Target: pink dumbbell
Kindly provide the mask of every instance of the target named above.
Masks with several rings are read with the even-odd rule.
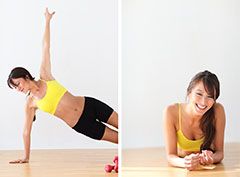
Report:
[[[115,165],[109,165],[109,164],[105,166],[105,171],[109,173],[113,170],[117,173],[118,173],[118,156],[115,156],[113,160],[113,161]]]
[[[113,161],[114,163],[118,163],[118,156],[115,156]]]
[[[105,171],[109,173],[113,170],[115,166],[110,165],[106,165],[105,167]]]
[[[115,164],[114,169],[117,174],[118,172],[118,156],[115,156],[113,161]]]

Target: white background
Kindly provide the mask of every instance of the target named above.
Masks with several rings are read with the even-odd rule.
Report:
[[[12,68],[19,66],[25,67],[38,79],[41,60],[41,47],[44,28],[44,8],[48,6],[50,11],[55,10],[56,12],[51,23],[51,50],[52,72],[55,78],[67,88],[73,95],[83,95],[96,97],[108,104],[117,111],[117,95],[118,93],[117,72],[117,0],[67,0],[50,1],[14,0],[0,0],[0,58],[1,62],[0,75],[0,107],[1,111],[0,118],[0,149],[23,149],[22,132],[24,117],[24,107],[26,96],[8,88],[6,80]],[[110,143],[97,141],[88,138],[74,131],[59,119],[37,110],[37,121],[33,124],[32,135],[32,149],[53,148],[116,148],[117,146]]]
[[[225,142],[240,142],[240,136],[239,132],[240,120],[239,102],[240,98],[240,73],[239,69],[240,63],[240,1],[236,0],[204,0],[200,1],[190,0],[123,0],[122,47],[122,74],[122,113],[123,111],[122,134],[123,148],[145,147],[158,146],[164,146],[162,118],[162,111],[167,105],[178,102],[185,102],[186,90],[191,78],[197,73],[204,70],[209,70],[217,75],[220,81],[221,87],[221,92],[218,101],[224,105],[226,114],[226,121]]]

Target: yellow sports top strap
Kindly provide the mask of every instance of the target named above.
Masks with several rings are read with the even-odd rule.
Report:
[[[181,106],[179,102],[178,105],[178,111],[179,109],[178,113],[180,114],[178,116],[179,120],[178,118],[179,130],[181,130],[182,129],[181,124],[181,118],[182,120],[181,115]]]

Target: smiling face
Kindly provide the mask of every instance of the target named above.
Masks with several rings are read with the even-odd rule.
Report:
[[[191,106],[193,113],[197,116],[203,116],[213,105],[215,103],[214,96],[209,94],[205,88],[203,82],[201,81],[199,81],[192,89],[188,96],[189,100],[189,102]]]
[[[30,90],[30,81],[29,79],[19,78],[15,78],[17,79],[12,79],[12,81],[14,85],[12,85],[16,90],[25,94],[29,92]]]

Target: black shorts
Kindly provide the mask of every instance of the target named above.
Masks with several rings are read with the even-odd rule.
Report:
[[[104,134],[106,125],[105,126],[102,122],[106,123],[113,112],[114,110],[106,104],[94,98],[89,97],[85,97],[85,101],[84,108],[82,114],[79,119],[79,120],[75,126],[71,128],[73,128],[76,131],[85,135],[89,137],[97,140],[101,140]]]

